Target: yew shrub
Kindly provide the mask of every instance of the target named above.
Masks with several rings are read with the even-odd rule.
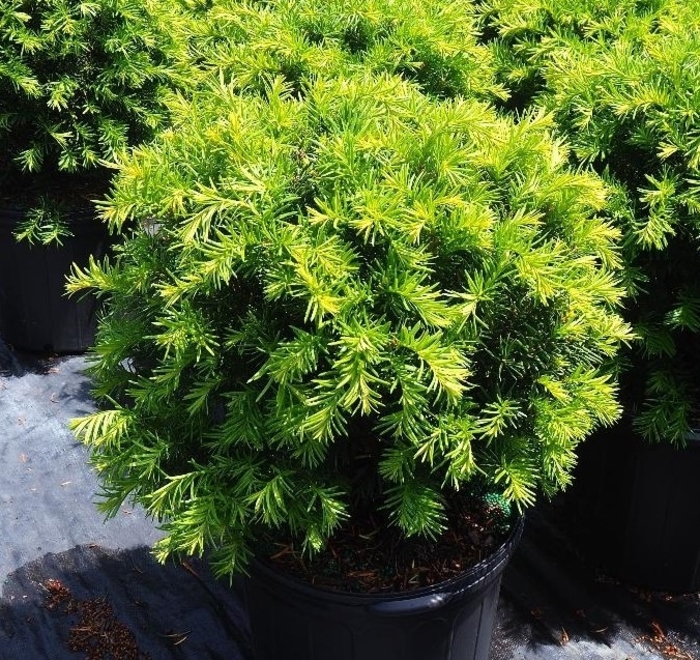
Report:
[[[462,73],[489,61],[462,14],[441,3],[393,2],[391,22],[379,12],[380,2],[308,2],[232,5],[208,29],[239,35],[229,42],[199,36],[203,67],[212,77],[196,91],[171,103],[173,125],[122,160],[114,189],[102,206],[104,218],[117,230],[136,224],[114,258],[73,273],[70,290],[96,292],[105,302],[91,369],[101,410],[74,422],[75,433],[88,444],[104,485],[103,510],[114,514],[126,498],[143,504],[168,533],[158,547],[160,556],[214,549],[220,573],[243,570],[257,539],[294,536],[313,554],[343,525],[366,511],[405,534],[438,538],[449,524],[449,510],[464,489],[483,483],[520,509],[568,484],[577,446],[596,426],[616,419],[615,385],[603,367],[630,333],[616,311],[624,289],[619,285],[618,229],[602,217],[607,189],[599,176],[570,168],[568,148],[553,136],[550,116],[528,112],[517,121],[500,115],[485,101],[500,87],[481,70],[479,81]],[[289,48],[271,49],[266,35],[280,29],[289,35]],[[406,37],[425,41],[421,53],[400,47]],[[439,39],[454,32],[461,38],[443,49]]]

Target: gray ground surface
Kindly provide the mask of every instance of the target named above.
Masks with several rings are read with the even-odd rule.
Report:
[[[111,625],[125,625],[146,657],[156,660],[168,658],[250,660],[244,608],[229,584],[215,581],[201,561],[159,565],[152,560],[147,549],[159,536],[153,524],[140,510],[127,508],[106,523],[94,506],[98,483],[87,463],[86,452],[67,429],[67,420],[93,409],[81,356],[47,360],[14,357],[0,348],[0,592],[0,660],[75,660],[87,656],[67,649],[78,614],[45,607],[51,586],[60,583],[70,591],[75,602],[108,602],[115,614]],[[700,602],[696,593],[678,599],[634,590],[602,578],[576,554],[556,523],[557,511],[539,511],[529,517],[524,537],[504,579],[491,660],[657,660],[700,660]]]
[[[152,560],[147,549],[160,537],[153,523],[140,510],[125,507],[118,516],[106,522],[94,505],[98,482],[87,463],[85,448],[76,441],[67,427],[67,421],[92,409],[87,380],[82,373],[84,358],[74,357],[51,360],[11,360],[5,354],[4,374],[0,379],[0,597],[0,660],[76,660],[87,655],[67,649],[71,629],[78,617],[63,613],[63,606],[52,611],[45,607],[50,580],[60,581],[79,602],[105,598],[114,611],[114,620],[124,624],[134,635],[145,658],[206,660],[246,660],[247,654],[245,613],[237,596],[228,584],[215,581],[201,562],[173,563],[162,566]]]

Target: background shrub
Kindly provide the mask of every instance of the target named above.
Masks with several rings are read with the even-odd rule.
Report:
[[[481,5],[483,24],[494,48],[503,82],[513,92],[508,107],[517,111],[539,105],[554,113],[559,132],[569,140],[577,163],[590,165],[605,177],[616,190],[609,209],[623,233],[623,251],[630,297],[626,314],[641,340],[626,357],[624,397],[638,429],[649,439],[682,442],[693,423],[698,399],[698,331],[700,327],[700,292],[698,244],[700,233],[700,40],[700,6],[681,0],[626,0],[622,2],[489,0]]]
[[[6,0],[0,10],[0,167],[5,197],[30,196],[28,189],[33,187],[63,189],[62,196],[76,181],[59,174],[95,171],[132,145],[150,138],[166,118],[163,91],[182,82],[174,62],[184,62],[184,57],[175,57],[179,42],[172,37],[179,19],[176,5],[149,0]],[[49,240],[68,230],[55,219],[56,204],[51,200],[43,213],[40,205],[21,231],[26,237]]]
[[[204,68],[219,72],[239,90],[262,90],[272,77],[279,76],[297,92],[310,77],[340,75],[349,68],[358,67],[377,73],[392,73],[417,83],[425,93],[447,99],[458,94],[488,98],[506,97],[504,90],[495,83],[491,51],[477,43],[472,0],[435,0],[431,2],[420,0],[356,0],[322,3],[317,0],[273,0],[261,2],[239,2],[235,0],[215,0],[206,11],[206,20],[191,21],[189,34],[192,57]]]

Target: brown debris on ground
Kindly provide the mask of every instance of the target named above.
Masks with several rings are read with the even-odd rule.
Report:
[[[643,642],[651,646],[654,650],[670,660],[698,660],[694,655],[680,648],[669,639],[662,627],[657,621],[651,621],[649,625],[650,629],[650,633],[640,637],[639,641]]]
[[[43,585],[47,593],[44,604],[48,610],[77,617],[77,621],[71,625],[66,646],[70,651],[86,653],[86,660],[151,660],[151,656],[140,651],[136,640],[132,632],[116,618],[112,607],[105,598],[82,600],[73,596],[69,589],[58,580],[47,580]]]

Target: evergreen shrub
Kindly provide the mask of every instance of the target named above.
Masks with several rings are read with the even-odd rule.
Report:
[[[700,146],[700,5],[684,0],[488,0],[480,5],[481,21],[500,68],[501,82],[512,92],[507,107],[518,112],[540,106],[553,113],[559,134],[570,142],[575,164],[590,165],[607,179],[613,191],[609,211],[621,232],[627,289],[626,315],[640,339],[621,361],[624,374],[623,400],[639,431],[652,441],[666,440],[682,444],[697,418],[700,375],[697,364],[700,339]]]
[[[630,335],[615,309],[623,292],[618,283],[617,230],[601,217],[607,192],[599,176],[569,169],[567,148],[553,137],[550,117],[530,112],[517,122],[500,116],[475,93],[457,94],[445,85],[439,92],[416,73],[374,65],[379,56],[340,35],[348,2],[333,1],[262,4],[267,20],[297,31],[307,16],[319,20],[311,58],[290,74],[289,59],[256,33],[230,48],[266,58],[264,68],[225,73],[220,61],[228,60],[223,44],[209,84],[172,104],[173,126],[123,160],[113,191],[103,205],[103,215],[116,229],[138,222],[114,257],[72,274],[70,291],[95,291],[105,302],[91,369],[101,410],[74,422],[74,431],[89,447],[104,484],[103,510],[114,515],[126,498],[141,503],[167,533],[157,548],[160,557],[214,549],[220,573],[243,571],[258,539],[296,537],[310,553],[321,551],[333,533],[365,511],[408,536],[441,537],[460,492],[478,482],[490,486],[520,509],[568,484],[577,445],[596,425],[613,422],[618,413],[614,382],[601,366]],[[427,54],[440,51],[431,41],[450,29],[420,3],[398,1],[389,5],[407,32],[425,32]],[[461,54],[445,49],[456,62],[477,57],[480,50],[468,42]],[[261,7],[241,5],[241,17]]]
[[[174,64],[178,41],[172,37],[177,14],[169,5],[158,0],[4,0],[0,9],[0,163],[4,197],[17,197],[24,188],[36,187],[41,179],[43,188],[68,188],[75,179],[60,173],[88,173],[100,170],[130,145],[149,139],[165,120],[164,89],[176,84],[178,77]],[[19,232],[23,237],[50,242],[69,232],[69,227],[61,220],[56,203],[50,199],[36,205]]]

